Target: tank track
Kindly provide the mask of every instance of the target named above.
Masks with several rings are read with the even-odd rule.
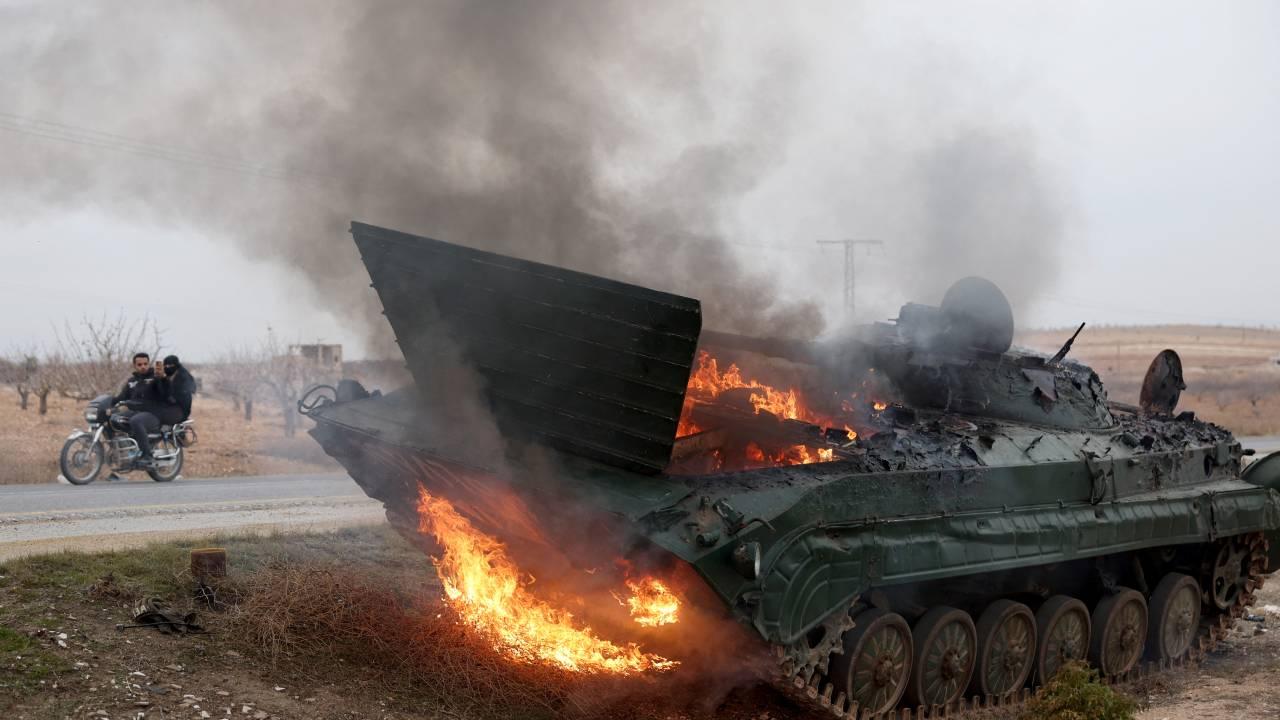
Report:
[[[833,635],[831,626],[816,648],[799,650],[780,645],[774,645],[774,655],[778,662],[778,673],[773,679],[774,686],[799,705],[815,711],[815,717],[824,716],[848,720],[929,720],[935,718],[979,717],[988,709],[1017,707],[1032,699],[1039,688],[1026,688],[1008,697],[976,696],[965,697],[946,707],[899,708],[887,714],[873,715],[864,713],[841,692],[836,692],[834,683],[827,677],[830,655],[841,652],[840,634],[854,626],[846,614],[841,614],[842,621],[838,623],[841,630]],[[1104,685],[1123,685],[1176,669],[1198,665],[1226,636],[1237,620],[1244,615],[1245,608],[1254,602],[1255,592],[1263,586],[1269,545],[1263,533],[1254,533],[1242,537],[1249,547],[1249,574],[1245,582],[1245,592],[1239,593],[1231,608],[1201,619],[1198,636],[1185,657],[1175,660],[1141,661],[1127,673],[1103,677]]]

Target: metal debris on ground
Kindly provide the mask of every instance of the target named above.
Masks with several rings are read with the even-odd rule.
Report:
[[[133,616],[134,624],[116,624],[117,631],[141,628],[154,628],[163,633],[177,635],[203,633],[207,631],[197,621],[197,614],[192,611],[180,616],[159,598],[150,598],[141,602],[135,607]]]

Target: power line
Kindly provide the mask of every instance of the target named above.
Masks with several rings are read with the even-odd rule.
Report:
[[[285,181],[316,184],[337,181],[336,177],[300,168],[256,163],[245,159],[143,140],[66,123],[0,112],[0,130],[94,148],[127,153],[177,163]]]

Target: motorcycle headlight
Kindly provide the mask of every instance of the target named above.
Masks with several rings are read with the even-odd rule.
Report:
[[[86,421],[91,424],[96,424],[98,421],[98,413],[96,409],[89,409],[85,411],[84,416]]]

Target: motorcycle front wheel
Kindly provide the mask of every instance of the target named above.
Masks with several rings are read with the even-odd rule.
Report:
[[[104,449],[101,443],[95,443],[89,434],[67,439],[61,451],[59,462],[62,475],[68,482],[78,485],[85,485],[94,481],[104,465]]]
[[[167,458],[162,460],[157,458],[153,467],[147,469],[147,473],[155,482],[168,482],[174,480],[180,473],[184,460],[184,449],[167,439],[155,445],[155,455]]]

